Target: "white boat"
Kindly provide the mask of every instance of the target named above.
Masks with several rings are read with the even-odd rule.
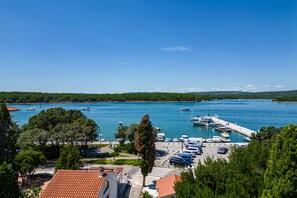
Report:
[[[25,109],[28,111],[36,111],[37,110],[36,107],[30,107]]]
[[[185,107],[184,108],[180,108],[181,111],[190,111],[190,109]]]
[[[231,139],[229,138],[221,137],[221,141],[224,142],[231,142]]]
[[[155,130],[160,131],[161,131],[161,128],[159,127],[155,127]]]
[[[221,137],[219,136],[213,136],[213,139],[212,137],[213,142],[221,142]]]
[[[104,137],[103,139],[103,134],[98,134],[98,141],[101,142],[105,141]]]
[[[158,133],[157,136],[157,141],[160,141],[164,142],[165,140],[165,133]]]
[[[199,116],[197,117],[191,118],[191,122],[195,125],[200,126],[207,126],[212,124],[213,122],[211,118],[212,117],[206,116]]]
[[[229,138],[230,137],[228,133],[227,132],[223,132],[222,134],[221,132],[221,136],[224,138]]]
[[[252,140],[251,141],[250,137],[247,137],[243,139],[246,141],[251,142]]]
[[[82,110],[80,111],[90,111],[90,107],[84,107],[80,109]]]
[[[183,141],[187,141],[188,139],[188,135],[186,134],[182,134],[180,140]]]
[[[214,142],[213,139],[209,138],[204,140],[206,141],[205,142],[209,143],[213,143]]]

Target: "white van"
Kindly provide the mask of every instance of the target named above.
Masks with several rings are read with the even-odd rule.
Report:
[[[203,142],[203,138],[197,138],[191,137],[188,139],[188,143],[189,142],[196,146],[202,146]]]

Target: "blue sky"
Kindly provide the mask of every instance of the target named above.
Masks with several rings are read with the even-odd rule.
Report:
[[[195,1],[185,0],[127,0],[123,1],[101,0],[72,0],[50,1],[28,0],[24,1],[0,0],[0,91],[32,91],[55,92],[98,93],[113,93],[143,91],[164,91],[175,92],[237,90],[244,91],[285,90],[297,89],[297,1],[284,0],[199,0]]]

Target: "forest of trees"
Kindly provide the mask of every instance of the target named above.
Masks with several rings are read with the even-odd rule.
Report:
[[[99,102],[120,101],[118,102],[127,101],[193,101],[210,100],[209,96],[205,95],[190,94],[178,93],[136,93],[114,94],[84,94],[62,93],[50,93],[28,92],[0,92],[0,103],[44,103],[67,102]]]
[[[116,101],[120,102],[129,101],[187,101],[198,102],[203,100],[224,99],[270,99],[276,101],[297,101],[297,90],[293,91],[264,92],[231,92],[233,91],[225,92],[210,92],[188,93],[134,93],[112,94],[87,94],[65,93],[52,93],[30,92],[0,92],[0,103],[46,103],[69,102],[103,102]]]

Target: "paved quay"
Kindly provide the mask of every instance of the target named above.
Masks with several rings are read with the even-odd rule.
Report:
[[[220,124],[223,126],[227,127],[233,130],[234,131],[246,136],[251,137],[253,133],[257,133],[257,132],[252,130],[236,124],[228,122],[228,121],[220,119],[216,117],[211,117],[211,118],[215,123]]]

